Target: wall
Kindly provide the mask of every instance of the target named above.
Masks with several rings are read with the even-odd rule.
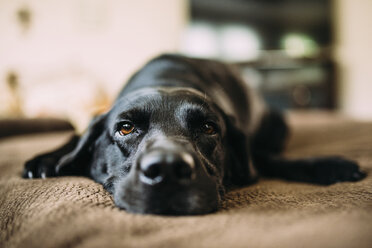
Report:
[[[71,119],[84,127],[90,115],[103,105],[107,105],[118,92],[127,78],[147,60],[160,53],[178,50],[180,35],[187,22],[188,15],[187,0],[181,0],[66,0],[62,1],[56,0],[41,1],[37,0],[0,0],[0,117],[10,115],[31,117],[57,115]],[[9,84],[13,85],[13,91]]]
[[[371,120],[372,118],[372,36],[372,0],[334,0],[335,9],[336,47],[336,58],[339,64],[340,76],[340,90],[339,94],[341,111],[349,115],[360,119]]]

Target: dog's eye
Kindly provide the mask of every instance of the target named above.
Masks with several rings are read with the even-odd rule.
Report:
[[[130,134],[134,129],[134,125],[132,123],[128,122],[125,122],[120,125],[119,134],[123,136],[126,135]]]
[[[213,123],[207,122],[208,123],[204,123],[202,127],[202,130],[205,134],[210,135],[216,134],[216,131],[217,133],[216,127]]]

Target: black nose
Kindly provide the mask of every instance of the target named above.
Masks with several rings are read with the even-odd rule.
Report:
[[[188,183],[193,179],[194,175],[195,165],[194,160],[190,154],[183,152],[171,151],[157,150],[146,154],[141,158],[139,162],[140,178],[142,182],[152,185],[167,181],[171,181],[179,183]]]

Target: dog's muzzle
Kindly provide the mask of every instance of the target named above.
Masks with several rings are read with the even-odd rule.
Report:
[[[209,176],[196,152],[190,142],[184,139],[167,137],[167,139],[160,139],[147,143],[136,160],[135,167],[130,173],[127,178],[118,184],[118,190],[115,194],[115,201],[117,205],[131,212],[143,213],[181,215],[198,214],[207,213],[216,210],[218,205],[219,200],[216,180]]]
[[[139,173],[140,180],[145,184],[152,185],[170,182],[170,183],[187,185],[189,183],[195,178],[195,162],[193,157],[189,153],[181,151],[165,149],[166,148],[156,148],[142,156],[138,163]]]

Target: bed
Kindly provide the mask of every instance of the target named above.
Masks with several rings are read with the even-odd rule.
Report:
[[[329,186],[321,186],[266,178],[260,179],[257,184],[234,190],[228,193],[220,211],[209,215],[181,217],[168,217],[130,214],[115,207],[111,197],[100,185],[87,178],[73,177],[27,180],[20,178],[24,161],[37,153],[52,149],[60,145],[70,137],[71,131],[46,132],[3,137],[0,141],[0,247],[186,247],[367,247],[372,247],[372,123],[354,121],[338,114],[322,112],[297,112],[287,114],[293,132],[284,155],[291,158],[311,156],[341,155],[357,161],[368,174],[367,178],[359,182],[340,183]]]

